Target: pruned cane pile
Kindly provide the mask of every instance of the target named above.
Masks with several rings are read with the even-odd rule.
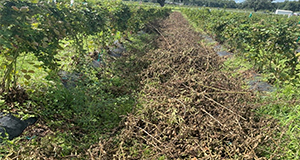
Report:
[[[142,107],[137,109],[137,112],[127,116],[124,122],[124,127],[119,135],[107,141],[101,140],[99,144],[90,148],[91,156],[106,159],[112,158],[129,159],[156,159],[163,157],[170,159],[187,159],[192,158],[209,159],[251,159],[264,157],[267,151],[260,149],[267,144],[270,149],[274,151],[273,155],[276,156],[276,145],[274,145],[272,137],[276,134],[277,126],[274,120],[264,117],[259,117],[255,112],[256,107],[251,103],[255,101],[255,96],[245,88],[241,78],[231,76],[231,73],[222,71],[222,61],[213,50],[203,45],[199,34],[194,31],[180,13],[174,11],[169,18],[156,25],[149,26],[161,36],[157,40],[158,48],[142,57],[143,60],[151,63],[140,75],[143,88],[140,94],[140,102]]]

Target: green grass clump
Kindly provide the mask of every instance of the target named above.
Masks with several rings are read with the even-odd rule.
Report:
[[[262,96],[262,106],[258,112],[263,116],[268,115],[273,117],[278,120],[283,129],[278,134],[277,140],[278,150],[274,151],[279,153],[282,155],[281,159],[295,159],[295,160],[300,158],[300,125],[299,127],[300,121],[300,104],[299,106],[300,93],[298,88],[291,85],[287,85],[280,88],[266,96]]]

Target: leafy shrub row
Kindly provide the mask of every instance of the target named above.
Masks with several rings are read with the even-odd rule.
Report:
[[[296,42],[297,38],[300,36],[300,28],[298,22],[300,20],[295,17],[287,18],[286,16],[262,14],[257,13],[249,15],[249,13],[231,12],[227,12],[223,10],[211,10],[207,9],[182,9],[183,13],[187,15],[189,19],[195,23],[205,31],[216,39],[219,43],[225,43],[230,46],[231,50],[238,50],[240,55],[241,55],[247,60],[254,63],[254,64],[260,72],[270,73],[270,78],[268,79],[272,82],[288,82],[291,80],[299,77],[299,72],[300,66],[298,63],[298,56],[295,52],[298,46]]]
[[[8,89],[13,81],[16,86],[16,72],[17,59],[22,54],[34,53],[38,60],[43,62],[43,67],[51,69],[55,69],[58,65],[55,57],[63,48],[60,44],[61,40],[66,39],[75,43],[77,53],[83,53],[84,38],[90,35],[100,35],[103,46],[112,32],[138,31],[149,20],[166,15],[169,11],[168,9],[152,8],[137,8],[125,4],[120,1],[101,1],[96,3],[78,4],[71,6],[66,3],[57,3],[57,4],[41,2],[35,3],[19,0],[10,1],[8,0],[3,2],[0,12],[0,46],[1,56],[5,57],[6,61],[2,62],[1,66],[5,69],[1,85],[2,91]]]

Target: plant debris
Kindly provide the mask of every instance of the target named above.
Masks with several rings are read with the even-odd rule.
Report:
[[[136,112],[127,116],[124,122],[124,127],[118,136],[110,139],[101,139],[99,143],[90,147],[88,155],[92,158],[109,159],[156,159],[160,158],[171,159],[189,159],[193,158],[208,159],[256,159],[264,157],[267,151],[260,149],[267,144],[271,151],[275,151],[272,155],[276,156],[276,145],[273,144],[274,139],[272,139],[278,130],[276,122],[270,118],[264,117],[260,117],[254,113],[257,106],[252,105],[255,100],[254,93],[242,87],[246,84],[242,81],[243,78],[232,77],[230,72],[219,71],[222,67],[222,60],[213,50],[200,43],[201,39],[200,34],[194,31],[189,24],[179,12],[173,12],[169,18],[151,26],[160,36],[156,41],[158,48],[141,58],[152,63],[140,74],[143,87],[140,94],[141,96],[140,101],[143,107]]]

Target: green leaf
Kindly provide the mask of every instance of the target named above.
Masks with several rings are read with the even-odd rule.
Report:
[[[36,68],[40,68],[42,66],[40,65],[32,65]]]
[[[59,45],[57,45],[57,48],[60,50],[64,50],[64,48]]]
[[[30,0],[32,4],[33,3],[38,3],[40,1],[38,0]]]
[[[6,69],[6,65],[5,64],[1,64],[0,67],[0,69]]]
[[[8,57],[5,57],[7,61],[13,61],[15,59],[12,57],[6,56]]]

